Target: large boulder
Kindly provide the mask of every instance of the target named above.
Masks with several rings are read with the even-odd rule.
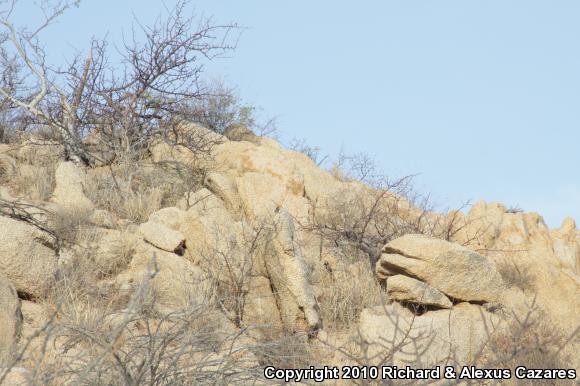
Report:
[[[84,171],[72,162],[60,162],[55,173],[55,187],[52,198],[52,201],[69,210],[82,211],[91,211],[94,207],[93,203],[87,198],[84,192],[84,188],[85,180]]]
[[[157,223],[162,224],[169,228],[178,231],[184,220],[185,215],[185,211],[176,207],[166,207],[152,213],[149,217],[149,222]]]
[[[202,189],[191,196],[196,203],[187,211],[180,230],[186,237],[187,248],[192,260],[197,263],[208,276],[219,279],[218,286],[223,287],[222,293],[228,298],[235,298],[240,295],[227,293],[243,286],[244,298],[243,322],[249,325],[268,325],[275,328],[282,324],[287,331],[316,331],[321,325],[319,310],[308,277],[307,268],[296,239],[293,221],[289,213],[281,208],[276,212],[272,209],[272,218],[260,220],[258,229],[248,222],[236,220],[222,200],[208,190]],[[224,299],[228,304],[233,299]],[[238,307],[231,304],[229,308]]]
[[[260,137],[258,136],[251,130],[246,126],[242,124],[231,124],[225,128],[224,133],[225,137],[232,141],[247,141],[256,144],[260,145]]]
[[[156,271],[154,278],[149,284],[149,294],[155,301],[156,310],[164,313],[183,309],[192,305],[206,303],[211,295],[211,290],[200,268],[181,256],[158,249],[146,243],[142,242],[135,247],[135,252],[128,269],[117,276],[114,280],[122,293],[132,294],[138,288],[150,274]]]
[[[0,310],[2,310],[0,313],[0,363],[2,362],[2,358],[10,353],[15,347],[19,339],[22,325],[22,317],[20,300],[14,287],[9,281],[1,277],[0,278]]]
[[[448,310],[431,311],[419,316],[397,303],[365,309],[361,313],[358,329],[363,344],[368,345],[368,358],[390,358],[394,365],[401,366],[411,363],[417,368],[425,368],[437,365],[473,363],[478,357],[481,350],[491,338],[494,331],[494,326],[498,326],[500,321],[498,317],[479,306],[467,303],[461,303]]]
[[[180,232],[167,227],[160,223],[150,221],[140,225],[139,230],[140,234],[143,236],[144,240],[148,242],[156,247],[165,251],[172,252],[180,255],[184,254],[186,245],[185,242],[185,237]]]
[[[18,291],[34,297],[41,298],[46,295],[56,276],[57,268],[57,257],[55,252],[50,246],[53,241],[48,234],[35,227],[24,222],[0,216],[0,275],[5,277],[12,282]]]
[[[395,275],[387,279],[387,292],[390,298],[394,300],[401,301],[442,308],[452,308],[452,302],[442,293],[436,289],[420,281],[410,277],[402,275]]]
[[[333,195],[343,184],[327,172],[317,167],[315,163],[304,154],[271,146],[258,145],[245,141],[240,142],[228,141],[215,147],[215,156],[217,163],[221,168],[220,173],[230,175],[239,191],[239,195],[249,217],[272,215],[272,210],[277,206],[281,206],[288,210],[293,217],[304,223],[308,220],[309,201],[314,202]]]
[[[283,209],[279,209],[276,219],[276,236],[264,257],[265,265],[273,287],[276,293],[283,323],[289,331],[303,330],[314,333],[322,327],[322,320],[320,314],[320,309],[315,297],[313,288],[309,280],[308,270],[299,246],[296,240],[294,224],[293,220],[289,213]]]
[[[562,223],[561,228],[551,231],[551,235],[553,240],[554,254],[561,260],[563,268],[569,270],[577,275],[580,275],[580,233],[577,229],[575,221],[571,218],[567,217]]]
[[[500,301],[505,288],[502,279],[493,262],[484,256],[457,244],[416,234],[409,234],[396,239],[387,244],[383,249],[382,254],[376,266],[377,275],[382,279],[386,279],[390,276],[401,274],[415,278],[424,282],[451,297],[458,300],[480,302],[493,302]]]
[[[580,233],[571,219],[566,219],[559,229],[551,230],[547,227],[541,216],[536,213],[519,212],[507,209],[504,205],[497,203],[487,203],[482,201],[475,204],[469,211],[456,225],[457,232],[453,236],[453,241],[463,245],[468,245],[470,249],[481,251],[499,267],[506,285],[513,288],[524,287],[526,302],[536,304],[553,317],[554,324],[566,334],[572,334],[578,327],[577,311],[580,307],[580,284],[579,270]],[[505,304],[511,307],[515,297],[510,295],[504,298]]]

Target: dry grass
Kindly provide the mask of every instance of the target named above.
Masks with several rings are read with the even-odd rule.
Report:
[[[200,189],[203,178],[193,171],[188,171],[184,166],[172,164],[142,164],[138,165],[126,163],[122,163],[112,168],[103,168],[93,171],[89,177],[85,187],[88,198],[100,208],[105,209],[116,214],[120,217],[136,223],[146,222],[150,214],[164,207],[175,206],[184,196],[189,191]]]
[[[324,268],[313,275],[314,284],[321,290],[319,301],[322,317],[326,328],[339,329],[347,329],[357,323],[361,312],[365,308],[375,306],[380,304],[385,295],[366,262],[351,263],[340,262],[334,269]]]
[[[530,272],[529,268],[525,266],[519,265],[512,259],[507,258],[497,262],[496,266],[505,284],[509,287],[514,287],[526,292],[531,292],[535,290],[534,279]]]
[[[10,180],[9,184],[16,195],[36,202],[47,201],[51,196],[55,186],[55,180],[56,162],[40,162],[37,164],[21,164],[17,166],[16,173]]]
[[[49,320],[33,338],[35,344],[24,343],[9,363],[8,368],[26,365],[30,370],[25,373],[29,384],[56,385],[60,384],[157,385],[233,384],[250,382],[260,376],[259,365],[250,350],[266,352],[243,339],[243,333],[231,329],[216,310],[207,305],[191,306],[184,310],[162,315],[153,312],[149,303],[156,301],[150,295],[150,283],[157,271],[151,271],[145,276],[141,285],[129,296],[115,303],[99,294],[91,293],[83,288],[89,275],[90,266],[88,260],[78,260],[75,267],[69,263],[57,285],[55,316]],[[0,369],[0,384],[4,375],[4,369]]]
[[[312,355],[314,354],[309,344],[307,334],[283,334],[281,335],[274,331],[271,331],[272,335],[270,339],[266,338],[263,343],[256,347],[255,353],[259,360],[264,365],[272,365],[279,368],[306,368],[314,363],[317,359]]]
[[[4,153],[0,153],[0,183],[5,184],[10,188],[12,194],[18,197],[37,202],[46,201],[51,197],[55,184],[55,174],[56,168],[60,155],[58,146],[51,142],[49,143],[39,140],[31,140],[19,145],[15,144],[10,149]]]
[[[60,243],[77,244],[84,234],[85,237],[90,227],[90,218],[91,212],[88,210],[67,210],[63,208],[50,213],[49,218],[49,227],[56,238]]]
[[[498,329],[496,333],[491,336],[488,343],[487,352],[482,355],[480,360],[483,365],[489,367],[498,367],[515,369],[518,365],[533,369],[555,369],[570,368],[571,358],[566,353],[571,342],[579,340],[578,329],[568,337],[562,333],[557,326],[552,322],[550,316],[533,304],[529,308],[526,314],[518,317],[513,315],[506,328]],[[536,381],[543,385],[562,384],[566,383],[552,380]],[[520,381],[516,384],[528,384],[530,381]]]

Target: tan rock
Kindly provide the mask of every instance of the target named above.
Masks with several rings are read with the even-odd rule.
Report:
[[[414,303],[442,308],[452,308],[452,303],[444,294],[432,287],[422,282],[404,275],[396,275],[388,278],[387,281],[387,292],[390,298],[394,300]]]
[[[580,276],[580,234],[577,229],[575,221],[571,218],[567,217],[563,222],[560,228],[551,232],[551,236],[553,241],[554,254],[561,260],[563,267],[570,269],[571,271]]]
[[[495,327],[499,325],[499,319],[496,315],[486,312],[482,307],[466,303],[461,303],[448,310],[431,311],[421,315],[416,315],[396,302],[388,305],[365,309],[361,314],[358,330],[364,343],[369,345],[368,358],[389,356],[395,365],[402,366],[409,363],[413,363],[413,367],[422,368],[446,364],[450,361],[464,365],[471,362],[477,358],[480,351],[490,339]]]
[[[162,224],[171,229],[177,231],[183,223],[185,219],[185,211],[175,207],[167,207],[159,210],[153,213],[149,217],[149,222],[155,223]]]
[[[145,240],[156,247],[166,251],[175,253],[179,255],[183,255],[186,247],[185,238],[180,232],[171,229],[160,223],[153,222],[149,221],[140,225],[139,231]]]
[[[0,274],[12,282],[17,290],[35,297],[42,298],[53,283],[56,275],[57,267],[57,257],[55,251],[48,247],[53,241],[48,234],[34,227],[23,222],[0,216]]]
[[[150,286],[151,290],[150,294],[156,301],[155,306],[159,312],[167,312],[184,309],[186,307],[197,304],[207,303],[211,296],[211,287],[204,277],[202,270],[181,256],[158,249],[146,243],[141,243],[137,247],[133,258],[127,270],[116,277],[116,284],[126,292],[131,293],[137,289],[143,282],[145,277],[149,275],[156,267],[158,271]]]
[[[191,196],[195,204],[185,212],[185,216],[179,230],[186,238],[187,250],[193,262],[207,261],[214,262],[216,256],[221,254],[241,263],[244,259],[244,244],[247,235],[249,240],[253,239],[251,227],[245,226],[234,218],[226,208],[223,201],[207,189],[202,189]]]
[[[317,167],[312,160],[305,155],[300,153],[271,146],[257,146],[248,142],[240,142],[230,141],[215,147],[215,157],[217,162],[222,168],[222,174],[226,173],[236,179],[239,186],[240,182],[245,185],[245,190],[243,202],[246,206],[262,208],[272,202],[280,204],[290,212],[293,217],[301,221],[307,219],[308,211],[308,200],[313,202],[331,196],[341,187],[342,183],[327,172]],[[263,194],[259,202],[252,200],[259,194]],[[255,189],[251,188],[254,182],[260,183]],[[269,185],[272,190],[271,194],[264,188]],[[249,216],[255,215],[250,211]],[[248,180],[244,179],[248,173]]]
[[[376,267],[377,275],[382,279],[398,274],[402,274],[416,278],[422,281],[455,299],[470,301],[494,302],[500,300],[505,289],[502,279],[492,261],[477,253],[459,245],[445,241],[434,239],[421,235],[406,235],[392,241],[385,246]]]
[[[182,165],[191,167],[195,166],[204,169],[213,165],[213,153],[216,146],[228,140],[225,137],[217,133],[195,124],[189,123],[183,123],[176,128],[168,137],[150,145],[149,150],[151,154],[152,161],[156,163],[163,162],[176,162]]]
[[[116,224],[116,220],[114,215],[108,211],[103,209],[96,209],[89,215],[89,220],[93,225],[104,228],[111,228],[109,229],[115,228]]]
[[[244,308],[244,325],[259,329],[258,332],[263,333],[270,331],[282,331],[283,325],[276,297],[272,291],[271,283],[269,278],[261,275],[251,275],[247,286],[248,292],[245,299]]]
[[[21,332],[22,320],[21,305],[15,287],[9,281],[2,277],[0,277],[0,310],[2,310],[0,313],[0,363],[2,362],[2,358],[10,354],[15,349],[20,337]]]
[[[269,252],[264,257],[266,268],[277,296],[281,316],[285,327],[291,331],[305,329],[310,332],[315,332],[322,327],[322,323],[319,306],[314,295],[314,290],[308,279],[307,267],[295,237],[294,223],[289,213],[283,209],[280,209],[277,218],[277,236],[273,246],[269,248]],[[305,325],[301,327],[301,319]]]
[[[10,178],[16,174],[16,162],[13,158],[6,154],[0,153],[0,183],[7,182]]]
[[[21,303],[21,308],[23,319],[22,334],[22,338],[29,338],[36,333],[48,323],[49,323],[51,314],[44,305],[30,301],[22,300]]]
[[[244,206],[239,196],[238,189],[235,179],[234,179],[224,174],[213,172],[207,175],[204,182],[205,186],[216,196],[222,200],[223,204],[233,215],[240,216],[245,212]],[[194,205],[198,202],[194,200],[189,200],[188,207]]]
[[[55,189],[52,197],[52,201],[69,210],[90,211],[94,208],[94,204],[87,198],[84,192],[84,188],[85,180],[84,171],[80,169],[77,165],[72,162],[60,162],[56,170],[55,177]]]
[[[251,142],[256,144],[260,144],[260,138],[255,134],[247,127],[241,124],[232,124],[225,128],[224,133],[225,137],[232,141],[246,141]]]
[[[457,224],[459,229],[453,240],[461,244],[468,243],[470,248],[480,251],[497,263],[509,267],[517,267],[515,274],[529,288],[526,292],[526,302],[536,304],[553,317],[553,322],[565,334],[571,334],[578,326],[577,310],[580,309],[580,290],[578,273],[574,272],[570,266],[574,260],[579,239],[574,237],[574,224],[571,219],[565,220],[560,229],[550,231],[537,213],[509,213],[503,205],[496,203],[488,203],[481,201],[472,207],[462,224]],[[513,296],[506,296],[504,300],[511,309],[514,300]]]

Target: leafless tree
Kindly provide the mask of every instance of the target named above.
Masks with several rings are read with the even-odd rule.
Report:
[[[372,268],[380,255],[381,248],[390,241],[405,234],[414,233],[426,234],[434,237],[450,240],[462,226],[459,216],[447,216],[436,214],[433,210],[428,196],[416,196],[412,188],[412,175],[395,180],[385,179],[381,184],[381,189],[368,189],[368,194],[360,195],[347,192],[325,202],[311,202],[311,215],[307,224],[299,224],[305,229],[318,235],[332,247],[346,249],[354,256],[362,257],[367,256]]]
[[[112,63],[107,41],[94,39],[86,55],[77,55],[66,69],[55,68],[46,63],[46,54],[39,41],[40,33],[77,1],[42,2],[45,17],[41,25],[31,30],[17,28],[11,18],[19,0],[7,0],[0,3],[4,8],[0,13],[0,26],[4,29],[0,34],[0,66],[6,75],[13,68],[22,68],[21,77],[13,79],[16,86],[11,88],[9,83],[0,84],[0,96],[9,103],[26,112],[35,125],[51,127],[65,147],[66,154],[69,159],[89,165],[97,156],[88,149],[84,141],[90,135],[98,136],[100,146],[108,146],[113,153],[139,153],[146,148],[152,138],[174,139],[180,121],[188,118],[187,103],[204,98],[209,93],[201,81],[206,61],[222,56],[236,47],[239,28],[234,24],[218,24],[211,18],[198,18],[186,16],[189,1],[179,0],[165,17],[160,17],[149,27],[135,21],[130,35],[118,49],[119,63]]]

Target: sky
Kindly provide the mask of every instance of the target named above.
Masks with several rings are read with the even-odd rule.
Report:
[[[276,116],[282,139],[300,138],[334,157],[341,149],[348,153],[367,152],[392,177],[416,174],[417,189],[432,196],[439,207],[457,207],[466,201],[490,200],[542,214],[550,227],[557,227],[567,215],[580,220],[580,24],[580,2],[576,0],[455,0],[400,0],[332,1],[194,0],[195,10],[222,22],[234,21],[245,27],[236,52],[228,58],[209,64],[208,74],[219,74],[229,83],[237,86],[244,101],[262,108],[263,115]],[[134,15],[146,25],[165,8],[160,0],[83,0],[78,8],[70,10],[43,36],[54,61],[65,59],[75,49],[85,49],[91,36],[107,36],[115,42],[129,29]],[[33,0],[22,0],[22,15],[28,15]],[[166,0],[169,7],[176,1]]]

